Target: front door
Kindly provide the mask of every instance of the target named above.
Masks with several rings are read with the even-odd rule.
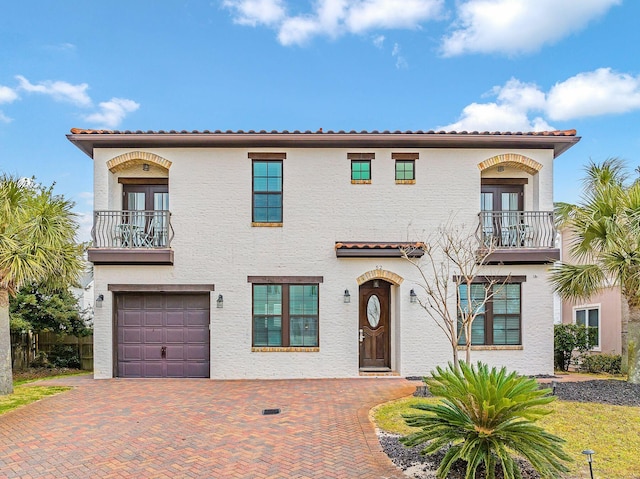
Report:
[[[359,287],[359,334],[360,340],[359,365],[361,369],[382,370],[389,370],[391,365],[390,360],[390,283],[382,280],[370,280]]]

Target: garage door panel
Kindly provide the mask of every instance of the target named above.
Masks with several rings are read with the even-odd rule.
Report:
[[[164,310],[164,296],[157,294],[149,294],[144,296],[144,310]]]
[[[122,318],[121,325],[126,326],[138,327],[143,325],[143,313],[140,311],[122,311]]]
[[[155,293],[133,294],[124,293],[116,296],[117,311],[116,316],[118,361],[117,366],[117,375],[121,377],[210,377],[209,315],[209,294],[161,294]]]
[[[163,312],[161,311],[145,311],[143,314],[144,320],[143,318],[144,323],[143,325],[147,327],[152,326],[163,326],[164,321]]]
[[[180,329],[174,328],[167,328],[165,331],[165,344],[172,344],[179,343],[181,344],[185,342],[185,336],[186,338],[185,332],[181,327]]]
[[[163,328],[157,327],[159,328],[145,328],[142,332],[142,342],[145,344],[151,344],[149,343],[158,344],[162,344],[164,341],[164,332]]]
[[[186,315],[184,310],[179,311],[166,311],[166,326],[176,326],[183,327],[185,324],[185,317]]]
[[[190,310],[186,312],[186,325],[191,326],[209,326],[209,311],[199,310]]]
[[[195,345],[189,344],[186,348],[186,358],[190,360],[199,361],[209,361],[209,349],[208,345]]]

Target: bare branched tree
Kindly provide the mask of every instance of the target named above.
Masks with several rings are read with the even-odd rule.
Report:
[[[508,278],[491,276],[480,273],[495,248],[492,244],[482,244],[473,232],[466,230],[464,225],[454,225],[451,221],[437,229],[435,233],[426,241],[412,248],[403,249],[401,255],[419,271],[420,279],[415,282],[421,293],[417,295],[417,301],[427,314],[445,334],[451,346],[454,365],[458,366],[460,341],[464,336],[465,363],[471,364],[472,325],[475,319],[485,311],[485,306],[499,290],[494,289],[494,285],[507,283]],[[421,258],[416,258],[415,249],[421,249],[424,253]],[[455,309],[450,306],[456,304]]]

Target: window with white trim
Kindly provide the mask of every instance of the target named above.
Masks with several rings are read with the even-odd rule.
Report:
[[[594,345],[592,349],[596,350],[600,350],[600,305],[590,305],[586,306],[574,307],[574,323],[578,325],[593,329],[594,333],[593,332]]]

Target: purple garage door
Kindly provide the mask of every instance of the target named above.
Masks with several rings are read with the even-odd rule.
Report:
[[[131,378],[174,378],[206,378],[210,377],[209,323],[210,294],[188,294],[125,293],[116,295],[117,363],[117,376]]]

